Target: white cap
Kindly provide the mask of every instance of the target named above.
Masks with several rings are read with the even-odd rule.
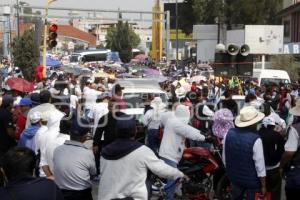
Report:
[[[29,116],[29,117],[31,124],[34,124],[40,121],[41,119],[41,113],[39,112],[35,112],[33,113]]]
[[[266,129],[268,125],[272,125],[275,126],[276,125],[275,120],[273,117],[269,116],[268,116],[264,118],[262,124],[263,122],[263,124]]]

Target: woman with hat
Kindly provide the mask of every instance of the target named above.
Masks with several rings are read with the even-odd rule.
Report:
[[[156,97],[152,100],[151,105],[151,109],[146,112],[144,116],[144,120],[143,123],[147,130],[146,131],[146,145],[156,153],[157,153],[159,148],[160,142],[159,136],[161,121],[161,114],[166,111],[166,106],[162,101],[161,97]]]
[[[213,124],[212,131],[215,136],[221,139],[223,139],[229,130],[229,129],[234,128],[234,124],[233,122],[234,118],[232,113],[229,109],[225,108],[223,109],[221,109],[216,112],[213,118],[214,123]]]

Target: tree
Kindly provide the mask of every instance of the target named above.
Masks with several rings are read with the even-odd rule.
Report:
[[[132,56],[132,49],[138,46],[140,42],[140,38],[139,37],[129,25],[128,22],[124,23],[122,22],[124,21],[119,20],[116,26],[117,27],[113,27],[109,28],[106,37],[106,48],[110,49],[113,51],[119,52],[120,57],[123,62],[128,62],[131,60]]]
[[[233,25],[258,24],[262,25],[267,24],[277,24],[278,22],[276,15],[282,8],[282,0],[225,0],[223,5],[222,0],[184,0],[182,8],[179,14],[179,23],[181,27],[185,33],[192,33],[193,25],[198,24],[214,24],[216,23],[215,19],[218,17],[222,19],[229,26],[229,30]]]
[[[33,34],[34,36],[34,31],[32,30],[26,30],[23,35],[18,38],[15,38],[11,44],[14,61],[15,66],[17,66],[21,69],[23,74],[25,78],[26,79],[31,81],[34,80],[34,69],[39,63],[40,55],[38,46],[35,44]]]
[[[292,81],[298,81],[299,76],[298,75],[298,68],[293,55],[275,55],[277,56],[273,56],[271,60],[272,61],[272,65],[274,69],[278,69],[287,71]]]

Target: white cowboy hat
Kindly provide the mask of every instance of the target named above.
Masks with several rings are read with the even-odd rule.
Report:
[[[265,115],[257,110],[252,106],[248,106],[241,109],[240,114],[235,120],[235,124],[236,126],[241,128],[250,126],[255,124],[262,120],[265,116]]]
[[[296,104],[296,106],[290,109],[290,113],[295,116],[300,116],[300,99],[297,99]]]

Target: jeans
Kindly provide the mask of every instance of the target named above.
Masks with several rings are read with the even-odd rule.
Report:
[[[159,130],[157,129],[151,129],[147,130],[147,135],[146,144],[149,148],[153,150],[153,152],[157,154],[157,153],[159,149],[160,144],[159,135]]]
[[[297,168],[292,168],[287,172],[286,185],[285,189],[286,193],[286,199],[288,200],[292,200],[299,199],[300,193],[300,167],[295,167]]]
[[[93,200],[92,195],[92,189],[90,188],[87,189],[79,191],[71,190],[61,190],[64,198],[66,200]]]
[[[166,200],[172,200],[174,199],[174,195],[176,187],[176,181],[174,180],[167,180],[167,183],[165,187],[166,196]],[[177,163],[168,159],[164,158],[161,158],[166,164],[172,167],[177,168]]]
[[[268,170],[267,171],[266,183],[267,185],[267,191],[272,193],[271,194],[272,200],[280,200],[281,198],[281,191],[282,179],[279,170],[279,168],[274,168],[276,169]]]
[[[246,193],[247,197],[247,200],[254,200],[255,198],[255,194],[256,192],[260,192],[260,189],[250,189],[246,188],[236,185],[232,184],[232,200],[243,200]]]

